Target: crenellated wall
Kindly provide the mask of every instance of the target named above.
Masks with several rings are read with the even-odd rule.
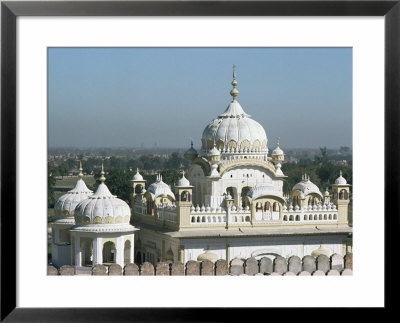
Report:
[[[335,254],[330,257],[324,255],[320,255],[316,258],[309,256],[301,258],[294,256],[287,259],[277,255],[273,260],[265,256],[259,260],[254,258],[242,259],[236,258],[229,263],[225,260],[219,260],[214,263],[208,260],[200,262],[196,261],[189,261],[185,264],[178,262],[169,263],[167,262],[160,262],[154,267],[150,262],[145,262],[141,265],[133,264],[126,264],[123,269],[119,264],[113,264],[109,266],[103,265],[96,265],[91,268],[87,268],[86,275],[105,275],[144,276],[219,276],[224,275],[239,276],[243,275],[252,276],[260,275],[281,276],[343,276],[352,275],[353,265],[353,253],[348,253],[343,257],[339,255]],[[58,269],[50,264],[47,271],[48,275],[80,275],[73,266],[63,266]]]

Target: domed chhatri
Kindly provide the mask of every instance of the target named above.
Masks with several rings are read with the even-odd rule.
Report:
[[[112,195],[108,188],[104,183],[106,179],[102,164],[101,171],[100,183],[95,192],[86,199],[77,205],[75,211],[75,217],[76,225],[70,229],[71,235],[71,241],[72,265],[78,268],[85,266],[93,266],[99,264],[109,264],[116,263],[123,267],[126,263],[133,263],[134,259],[134,233],[137,229],[133,226],[129,224],[131,212],[127,203]]]
[[[193,147],[193,142],[191,139],[191,148],[189,149],[184,153],[184,157],[187,159],[192,161],[193,160],[198,156],[198,152]]]
[[[335,180],[335,184],[338,185],[347,185],[347,181],[346,180],[342,175],[342,171],[340,171],[340,176]]]
[[[310,177],[306,174],[304,174],[302,178],[302,181],[294,185],[292,191],[298,191],[305,194],[306,195],[313,193],[318,195],[318,196],[322,198],[322,194],[319,189],[315,184],[310,181]]]
[[[82,164],[80,163],[79,173],[77,183],[76,181],[75,187],[66,194],[62,195],[56,202],[54,208],[56,217],[74,217],[75,207],[83,200],[88,199],[86,198],[94,192],[88,189],[84,181],[83,182]]]
[[[213,262],[211,263],[215,263],[218,259],[218,255],[217,255],[209,250],[208,248],[204,253],[200,254],[197,258],[197,261],[202,262],[207,260]]]
[[[162,176],[158,173],[156,182],[151,184],[147,189],[146,194],[150,194],[152,199],[154,200],[158,197],[161,196],[166,196],[170,197],[173,201],[175,198],[175,196],[171,190],[170,186],[162,181]]]
[[[192,186],[191,186],[189,180],[185,177],[185,173],[186,172],[182,171],[182,176],[179,180],[176,186],[177,187],[194,187]]]
[[[135,175],[133,176],[132,181],[142,181],[144,180],[142,175],[139,173],[139,169],[137,167],[137,171]]]
[[[328,257],[330,257],[332,255],[332,251],[330,249],[326,248],[321,245],[319,245],[321,246],[317,249],[311,252],[311,256],[315,258],[316,258],[320,255],[324,255]]]
[[[78,204],[75,210],[75,221],[77,226],[86,225],[100,225],[117,224],[119,225],[124,224],[129,225],[131,212],[127,203],[113,195],[111,193],[106,185],[104,184],[105,180],[103,166],[102,168],[100,180],[101,182],[95,192],[86,199]]]
[[[246,114],[236,98],[239,93],[236,87],[237,83],[235,69],[232,82],[233,88],[231,92],[233,99],[225,111],[207,125],[203,132],[202,139],[202,150],[205,152],[213,148],[214,142],[217,148],[224,153],[257,153],[265,155],[268,153],[267,142],[267,137],[264,128],[257,122],[249,117],[251,116]]]

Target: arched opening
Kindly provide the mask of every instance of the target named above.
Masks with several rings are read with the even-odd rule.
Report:
[[[296,215],[296,221],[300,221],[300,216],[298,215]]]
[[[197,222],[200,223],[200,217],[198,215],[197,220]]]
[[[322,214],[319,214],[319,220],[322,220]]]
[[[246,216],[245,219],[246,222],[250,222],[250,217],[248,216]]]
[[[131,244],[130,240],[126,240],[124,246],[124,263],[126,264],[130,263]]]
[[[136,263],[141,264],[142,262],[142,255],[140,251],[139,250],[136,254],[135,261]]]
[[[149,215],[154,215],[154,202],[149,198],[147,198],[146,201],[146,213]]]
[[[226,189],[226,193],[230,195],[234,201],[234,205],[237,206],[238,206],[238,197],[237,188],[235,187],[229,187]]]
[[[196,222],[195,221],[195,217],[192,217],[191,220],[192,223]]]
[[[284,215],[283,220],[283,221],[287,221],[287,215]]]
[[[248,202],[248,199],[246,197],[251,188],[252,187],[247,186],[242,188],[241,193],[242,207],[245,208],[246,206],[250,206]]]
[[[92,266],[92,255],[93,257],[92,250],[92,239],[90,238],[81,238],[80,242],[81,252],[81,262],[82,266]]]
[[[295,216],[291,215],[290,214],[289,221],[294,221],[294,217]]]
[[[206,217],[204,215],[202,218],[202,222],[205,223],[206,221]]]
[[[294,196],[292,198],[292,204],[294,208],[298,205],[299,206],[300,206],[300,202],[299,197],[298,195]]]
[[[232,220],[235,224],[237,221],[237,217],[235,216],[233,216]]]
[[[312,220],[313,218],[311,214],[309,216],[309,220]]]
[[[337,215],[335,213],[333,216],[334,221],[335,220],[337,220]]]
[[[267,201],[266,203],[265,201],[264,207],[264,211],[270,211],[271,205],[269,204],[271,203]]]
[[[308,216],[306,215],[304,215],[304,220],[307,220],[308,218]]]
[[[104,243],[102,252],[103,254],[103,263],[115,263],[116,250],[115,245],[113,242],[109,241],[105,243]]]
[[[332,220],[332,214],[329,214],[329,220]]]
[[[274,201],[273,208],[274,213],[275,212],[279,212],[280,211],[280,207],[279,203],[275,202]]]
[[[314,218],[314,220],[318,220],[318,217],[315,213]]]
[[[345,198],[345,192],[347,192],[343,189],[342,189],[339,194],[339,198],[340,200],[344,200]]]
[[[135,186],[135,192],[136,194],[140,194],[142,192],[143,188],[144,187],[140,184],[139,184]]]
[[[183,191],[180,196],[180,201],[187,202],[185,201],[189,202],[191,201],[191,197],[189,192],[187,191]]]
[[[256,205],[256,213],[258,211],[262,211],[263,207],[262,209],[262,203],[261,202],[257,202]]]
[[[324,214],[324,220],[327,220],[327,214]]]

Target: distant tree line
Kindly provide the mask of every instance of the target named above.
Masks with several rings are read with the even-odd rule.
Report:
[[[101,163],[104,162],[104,169],[106,173],[106,184],[111,192],[130,204],[132,196],[132,186],[131,179],[136,172],[136,168],[140,169],[142,175],[146,181],[146,187],[156,181],[156,174],[152,175],[146,173],[146,171],[159,171],[163,178],[164,182],[171,186],[172,191],[180,176],[180,170],[189,168],[189,162],[181,156],[178,152],[174,152],[167,158],[162,158],[151,154],[143,155],[136,159],[125,157],[111,157],[103,161],[99,158],[90,158],[82,163],[84,173],[93,173],[96,180],[94,186],[89,188],[95,190],[99,184]],[[282,165],[282,170],[286,176],[283,187],[284,194],[289,194],[295,184],[302,180],[302,175],[306,173],[310,178],[310,180],[320,188],[323,194],[326,187],[330,188],[341,171],[348,184],[352,184],[352,167],[351,163],[340,165],[334,163],[330,156],[328,156],[326,146],[320,149],[320,155],[316,156],[314,160],[308,159],[302,159],[297,163],[287,162]],[[65,176],[72,170],[79,169],[79,160],[70,158],[56,166],[51,162],[49,162],[48,169],[48,204],[51,208],[54,204],[54,188],[56,181],[54,176]]]

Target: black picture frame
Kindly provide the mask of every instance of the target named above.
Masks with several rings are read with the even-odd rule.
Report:
[[[204,309],[164,308],[131,309],[113,308],[16,308],[16,239],[16,137],[17,133],[16,122],[16,19],[20,16],[385,16],[385,154],[384,158],[385,176],[385,277],[391,277],[389,282],[385,278],[385,308],[391,308],[388,289],[397,285],[392,279],[398,281],[398,273],[390,274],[391,269],[388,265],[388,256],[396,252],[393,236],[399,232],[399,213],[396,207],[399,196],[399,154],[400,62],[400,0],[358,1],[299,1],[258,0],[260,1],[64,1],[1,1],[1,8],[1,289],[1,322],[81,322],[174,321],[216,321],[235,320],[238,309],[222,308],[205,313]],[[376,163],[382,163],[382,156],[376,156]],[[15,244],[7,243],[14,240]]]

